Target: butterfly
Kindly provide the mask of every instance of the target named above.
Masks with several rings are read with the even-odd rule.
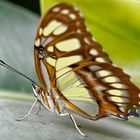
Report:
[[[61,3],[51,8],[42,18],[39,25],[36,36],[35,40],[34,53],[35,63],[37,74],[43,90],[43,97],[37,89],[36,94],[42,99],[44,104],[48,107],[50,111],[54,111],[55,108],[59,114],[63,114],[63,109],[69,114],[73,112],[85,118],[92,120],[96,120],[101,118],[110,116],[114,116],[123,120],[127,120],[129,116],[138,116],[137,108],[139,107],[140,101],[140,90],[130,81],[130,76],[124,73],[123,70],[114,65],[106,53],[102,49],[102,48],[92,37],[91,33],[87,29],[85,25],[84,19],[81,13],[73,7],[65,3]],[[88,97],[89,98],[97,103],[99,108],[98,113],[94,116],[88,113],[77,105],[71,102],[67,96],[71,94],[74,95],[70,91],[72,88],[80,92],[81,89],[84,90]]]
[[[90,32],[86,28],[84,19],[81,13],[74,7],[66,3],[61,3],[54,6],[41,18],[37,31],[34,44],[34,56],[35,66],[38,78],[40,82],[41,86],[40,86],[33,82],[32,86],[34,94],[36,99],[28,114],[20,119],[22,120],[29,116],[36,102],[38,102],[49,111],[54,112],[61,116],[69,115],[76,128],[82,136],[86,136],[78,127],[74,118],[72,114],[76,114],[87,119],[94,121],[102,118],[111,116],[116,117],[123,120],[127,120],[131,116],[138,116],[138,110],[140,103],[140,89],[134,85],[131,81],[130,76],[125,73],[122,69],[113,64],[111,60],[107,54],[103,50],[100,44],[95,41]],[[94,103],[98,106],[98,110],[96,114],[91,113],[77,102],[75,99],[81,99],[81,103]],[[91,111],[94,111],[94,105]]]

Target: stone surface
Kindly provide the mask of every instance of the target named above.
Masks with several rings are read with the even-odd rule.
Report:
[[[140,136],[140,126],[139,128],[133,125],[128,124],[127,122],[122,121],[118,121],[110,119],[104,119],[97,121],[93,122],[82,118],[81,117],[75,116],[77,123],[81,125],[81,129],[84,133],[88,135],[86,138],[81,136],[74,127],[71,121],[68,117],[60,117],[56,114],[55,113],[51,113],[43,109],[41,111],[38,115],[35,115],[36,110],[37,112],[38,106],[36,106],[30,117],[25,120],[20,122],[15,119],[26,114],[29,110],[32,104],[31,102],[4,99],[0,99],[0,137],[4,140],[23,140],[27,139],[34,140],[84,140],[82,139],[89,140],[139,140]]]

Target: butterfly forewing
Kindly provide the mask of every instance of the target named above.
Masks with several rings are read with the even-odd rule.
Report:
[[[110,61],[107,56],[102,50],[102,49],[98,43],[97,43],[93,40],[91,35],[87,30],[85,26],[84,19],[82,18],[80,13],[71,6],[68,5],[64,3],[57,5],[49,10],[49,12],[45,14],[40,23],[37,34],[35,44],[36,48],[42,46],[40,47],[44,48],[45,53],[51,52],[49,53],[55,52],[56,57],[59,58],[69,56],[78,55],[82,55],[83,59],[95,59],[98,61],[106,61],[110,62]]]
[[[140,92],[138,88],[130,82],[130,77],[123,72],[120,68],[113,66],[111,61],[106,53],[104,53],[100,45],[94,40],[92,38],[91,34],[87,31],[84,20],[79,11],[73,7],[65,3],[62,3],[55,6],[49,10],[49,12],[44,15],[40,22],[35,40],[35,44],[34,53],[36,70],[42,87],[45,92],[50,91],[52,87],[55,89],[57,94],[58,94],[68,107],[83,116],[89,119],[97,119],[101,117],[113,115],[125,119],[129,115],[131,107],[138,107],[139,103],[139,98],[138,96]],[[99,107],[99,114],[94,117],[83,109],[83,110],[77,105],[69,100],[70,98],[69,96],[76,98],[82,97],[82,99],[88,100],[92,103],[96,101]]]

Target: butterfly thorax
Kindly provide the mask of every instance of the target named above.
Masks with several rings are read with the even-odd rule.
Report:
[[[56,112],[58,114],[63,114],[64,112],[64,106],[62,102],[62,101],[58,95],[53,92],[52,93],[53,89],[51,92],[48,92],[46,93],[42,90],[43,89],[37,86],[34,86],[33,88],[34,94],[35,96],[38,100],[43,106],[44,107],[51,112]]]

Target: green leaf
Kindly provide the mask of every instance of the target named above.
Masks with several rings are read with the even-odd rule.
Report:
[[[128,73],[131,75],[134,81],[137,85],[140,85],[140,71],[139,73],[140,65],[140,12],[140,1],[136,0],[128,0],[130,1],[124,0],[85,0],[70,0],[72,1],[66,0],[41,0],[41,7],[42,13],[43,13],[56,3],[63,2],[63,1],[72,4],[70,5],[75,5],[83,14],[85,18],[86,24],[89,29],[96,40],[102,45],[103,49],[107,52],[114,63],[121,67]]]

